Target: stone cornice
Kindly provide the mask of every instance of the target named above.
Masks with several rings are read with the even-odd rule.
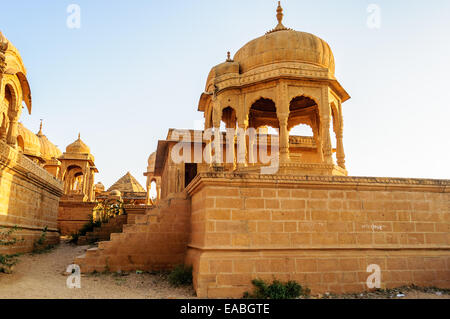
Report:
[[[289,79],[313,81],[322,81],[330,84],[331,86],[338,94],[343,101],[349,100],[350,96],[339,83],[334,76],[328,69],[321,66],[293,61],[291,62],[286,62],[272,63],[253,69],[242,74],[238,73],[229,73],[216,77],[210,79],[206,86],[207,90],[212,84],[217,90],[217,94],[225,90],[240,88],[251,86],[259,83],[281,79]]]
[[[338,250],[345,251],[376,251],[378,250],[383,251],[390,250],[394,251],[405,250],[415,250],[419,251],[423,250],[427,251],[432,250],[440,250],[446,253],[450,250],[450,246],[446,245],[432,245],[428,244],[420,245],[363,245],[358,246],[352,245],[338,245],[340,246],[332,245],[326,246],[322,245],[318,246],[305,245],[301,245],[297,247],[287,247],[283,246],[277,247],[269,247],[265,246],[257,247],[241,247],[201,246],[191,244],[187,244],[189,248],[198,250],[204,252],[228,252],[232,253],[247,252],[259,252],[263,251],[270,253],[280,254],[280,251],[334,251]]]
[[[20,230],[29,230],[34,231],[36,230],[43,231],[43,230],[45,226],[42,227],[34,226],[20,225]],[[1,226],[1,227],[8,228],[12,228],[17,227],[17,224],[6,223],[2,223]],[[58,232],[60,231],[56,228],[54,228],[48,227],[47,230],[49,232]]]
[[[0,140],[0,167],[6,167],[16,172],[27,180],[41,187],[46,189],[51,193],[59,197],[63,194],[63,183],[45,170],[45,169],[36,164],[25,156],[5,143]]]
[[[318,176],[296,175],[281,175],[275,174],[271,175],[267,175],[247,173],[207,172],[200,172],[186,188],[190,196],[205,185],[222,186],[271,187],[284,187],[342,189],[355,190],[386,190],[421,191],[445,193],[450,193],[450,180],[421,179],[409,178],[371,177],[335,176]]]
[[[326,68],[306,64],[297,62],[284,62],[280,63],[274,63],[254,69],[243,74],[234,73],[230,73],[214,78],[214,83],[217,87],[219,91],[231,87],[239,87],[253,84],[282,77],[301,78],[311,78],[323,80],[335,80],[335,79]]]

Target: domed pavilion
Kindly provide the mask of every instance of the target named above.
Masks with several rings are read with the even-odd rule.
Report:
[[[351,98],[335,77],[335,62],[332,50],[326,42],[313,34],[292,30],[283,25],[283,10],[279,3],[276,16],[278,24],[262,36],[250,41],[237,51],[233,58],[228,51],[226,61],[213,67],[208,75],[204,93],[199,97],[198,110],[204,115],[204,131],[170,129],[166,140],[159,141],[156,154],[151,156],[152,168],[143,174],[148,177],[147,190],[154,177],[161,177],[161,186],[157,188],[160,198],[182,191],[198,173],[219,171],[246,174],[347,176],[343,139],[343,126],[342,103]],[[181,160],[171,156],[183,153]],[[306,130],[306,134],[296,133]],[[185,140],[193,142],[188,145]]]
[[[77,200],[93,202],[95,198],[94,189],[94,174],[99,172],[94,163],[94,157],[90,152],[90,148],[81,140],[80,133],[77,140],[67,146],[65,151],[62,156],[59,157],[59,161],[61,162],[61,166],[59,174],[59,178],[64,181],[64,193],[68,196],[76,197]]]
[[[279,3],[277,10],[278,25],[264,35],[249,42],[239,49],[232,60],[229,53],[226,61],[212,68],[207,79],[205,91],[200,98],[198,110],[204,113],[205,129],[214,129],[214,148],[220,151],[220,127],[223,122],[227,129],[237,129],[237,140],[239,145],[231,148],[235,162],[234,169],[247,170],[260,166],[258,139],[245,142],[246,132],[251,128],[271,127],[279,131],[279,147],[280,173],[322,175],[347,175],[343,142],[343,126],[342,103],[349,99],[349,95],[335,78],[335,62],[331,48],[326,42],[313,34],[293,30],[282,25],[283,11]],[[312,133],[308,136],[297,136],[290,134],[293,128],[305,124]],[[216,151],[214,159],[216,163],[225,162],[223,155]],[[329,134],[332,126],[334,134]],[[336,160],[332,159],[336,152]]]
[[[296,281],[316,294],[361,292],[368,289],[368,280],[374,276],[367,271],[377,265],[383,278],[379,288],[398,287],[413,284],[448,287],[450,282],[443,274],[449,254],[447,218],[449,212],[442,210],[448,200],[449,181],[347,176],[343,143],[342,103],[351,98],[335,77],[335,64],[332,51],[325,41],[314,35],[289,29],[283,25],[283,10],[278,3],[277,16],[278,24],[264,35],[247,43],[232,56],[228,54],[226,61],[212,68],[198,106],[205,119],[204,130],[188,130],[170,129],[165,140],[158,141],[157,151],[148,158],[147,187],[159,178],[161,182],[156,204],[146,210],[146,215],[134,218],[135,224],[124,228],[122,233],[76,259],[83,272],[110,270],[121,271],[173,269],[178,264],[192,266],[192,282],[198,298],[240,298],[253,288],[252,281],[257,278],[266,280]],[[396,265],[411,276],[398,276]]]

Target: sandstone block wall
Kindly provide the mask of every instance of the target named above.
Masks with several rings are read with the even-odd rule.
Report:
[[[126,205],[124,206],[127,216],[127,224],[134,224],[137,217],[137,216],[144,215],[145,215],[146,211],[152,207],[149,205]]]
[[[10,227],[17,226],[22,229],[18,232],[14,233],[14,237],[24,240],[13,246],[8,247],[0,246],[0,254],[32,251],[34,242],[41,236],[44,227],[48,227],[46,238],[47,238],[47,244],[54,244],[59,242],[59,235],[57,227],[57,219],[59,198],[62,196],[62,184],[49,173],[16,150],[11,148],[2,141],[0,141],[0,227],[5,227],[3,231]]]
[[[200,174],[188,188],[192,197],[191,236],[186,262],[194,265],[194,284],[199,297],[241,297],[244,291],[252,289],[250,282],[254,278],[287,280],[292,279],[310,287],[313,292],[355,292],[367,289],[366,280],[369,275],[365,270],[369,264],[379,264],[382,272],[382,287],[393,287],[412,283],[424,286],[450,287],[450,206],[449,181],[353,178],[349,177],[330,177],[302,178],[286,177],[273,178],[235,176],[224,174]]]
[[[62,200],[59,204],[58,215],[58,228],[60,231],[61,235],[70,235],[79,231],[91,218],[92,213],[96,203],[92,202],[70,201],[66,201]]]

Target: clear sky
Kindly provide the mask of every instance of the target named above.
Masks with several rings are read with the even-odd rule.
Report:
[[[100,172],[95,179],[108,187],[129,170],[145,186],[144,172],[149,154],[156,149],[157,140],[166,138],[168,128],[192,128],[202,120],[202,113],[197,112],[197,104],[211,67],[224,61],[228,50],[233,54],[247,42],[263,34],[276,25],[275,13],[276,0],[209,0],[121,1],[89,0],[53,1],[0,0],[0,29],[19,50],[26,66],[33,99],[33,115],[23,114],[21,120],[29,129],[38,132],[40,118],[44,120],[44,134],[62,150],[77,138],[78,131],[91,149]],[[336,58],[336,76],[353,98],[344,104],[344,139],[349,175],[436,178],[450,178],[450,0],[421,1],[415,0],[348,0],[344,1],[328,0],[303,1],[299,0],[283,0],[284,25],[293,29],[312,33],[329,42]],[[81,9],[81,29],[69,29],[66,24],[68,4],[77,3]],[[367,8],[373,2],[381,9],[380,29],[369,29]]]

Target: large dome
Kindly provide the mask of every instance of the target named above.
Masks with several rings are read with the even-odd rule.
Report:
[[[18,143],[19,147],[23,150],[24,154],[27,155],[37,157],[41,157],[41,147],[39,139],[34,133],[25,127],[22,123],[18,123]]]
[[[239,63],[240,67],[240,72],[244,73],[258,67],[276,63],[289,62],[298,62],[310,64],[327,68],[330,73],[334,75],[335,67],[334,56],[328,44],[323,40],[313,34],[291,30],[285,28],[279,30],[275,29],[261,37],[255,39],[249,42],[240,49],[234,56],[234,61]]]

